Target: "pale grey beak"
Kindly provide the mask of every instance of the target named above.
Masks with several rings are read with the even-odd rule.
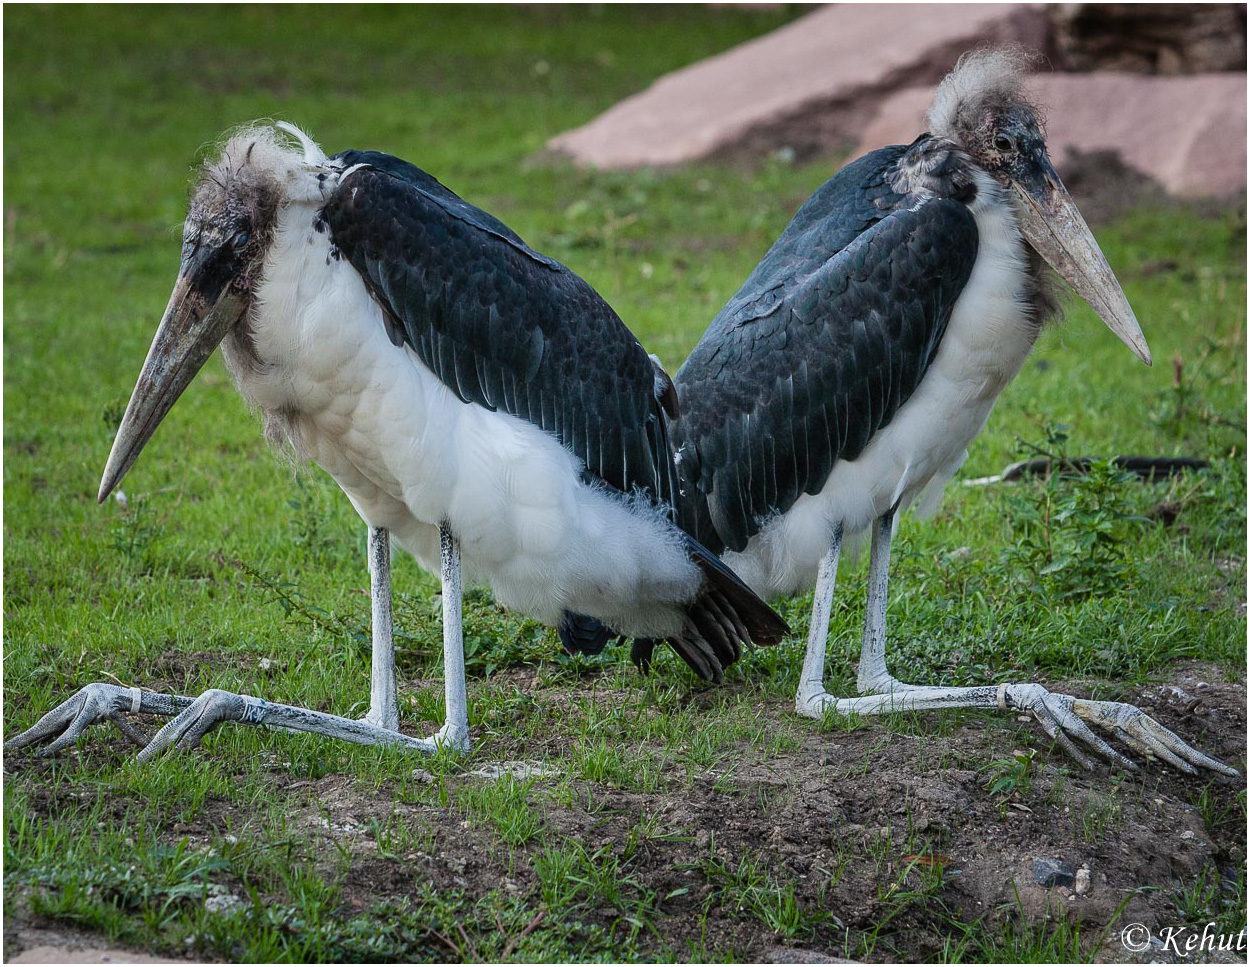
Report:
[[[102,503],[122,479],[160,423],[230,329],[239,319],[246,305],[246,295],[233,290],[215,269],[212,251],[199,250],[186,259],[132,394],[112,447],[101,482],[98,499]]]
[[[1127,345],[1139,359],[1150,366],[1152,357],[1143,333],[1130,305],[1106,259],[1071,197],[1048,161],[1042,158],[1044,176],[1040,187],[1032,189],[1014,181],[1012,185],[1021,199],[1021,227],[1026,239],[1048,263],[1094,310],[1111,331]]]

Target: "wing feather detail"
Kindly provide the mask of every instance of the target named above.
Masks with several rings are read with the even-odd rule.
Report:
[[[903,197],[865,190],[847,204],[847,184],[835,184],[857,166],[852,164],[812,197],[736,296],[718,316],[675,378],[684,411],[675,428],[682,450],[695,458],[683,461],[682,524],[713,551],[742,550],[768,517],[787,511],[801,494],[819,493],[837,461],[856,459],[914,393],[937,351],[955,303],[970,275],[978,247],[976,224],[966,204],[936,197],[902,207]],[[835,210],[822,237],[815,202]]]
[[[496,409],[528,421],[555,436],[595,476],[619,490],[643,489],[658,501],[672,504],[676,485],[666,420],[655,392],[655,370],[646,352],[607,303],[583,280],[561,264],[534,251],[501,222],[457,197],[425,172],[386,154],[347,151],[333,159],[347,168],[358,164],[328,200],[322,214],[336,250],[358,271],[386,316],[398,324],[400,338],[462,402]]]

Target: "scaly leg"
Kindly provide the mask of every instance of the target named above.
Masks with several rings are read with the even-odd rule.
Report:
[[[139,761],[147,761],[171,748],[186,749],[196,746],[206,733],[225,721],[321,734],[353,743],[371,745],[397,745],[414,751],[435,752],[446,746],[467,750],[469,741],[461,620],[461,588],[458,544],[446,528],[441,529],[447,721],[434,737],[418,739],[366,722],[267,701],[251,696],[211,688],[197,698],[164,695],[105,683],[88,685],[5,745],[6,752],[51,739],[40,755],[50,755],[74,742],[91,723],[109,720],[118,721],[128,711],[174,716],[138,754]],[[371,552],[379,543],[371,540]]]
[[[369,526],[367,550],[371,583],[372,641],[370,712],[364,717],[364,721],[390,731],[398,731],[399,723],[394,649],[389,534],[387,529]]]
[[[1082,767],[1093,769],[1093,762],[1077,747],[1077,740],[1110,762],[1131,770],[1137,765],[1111,747],[1091,730],[1086,722],[1105,728],[1126,744],[1148,756],[1156,756],[1185,773],[1196,774],[1201,767],[1235,778],[1237,771],[1197,751],[1134,705],[1088,700],[1051,692],[1037,683],[1006,683],[996,686],[966,687],[922,687],[900,682],[888,673],[885,658],[885,625],[889,557],[893,509],[874,523],[869,573],[868,600],[858,682],[861,697],[842,699],[829,695],[822,686],[825,645],[841,531],[835,532],[834,542],[819,571],[807,652],[796,702],[798,714],[819,719],[828,708],[843,714],[871,715],[897,711],[919,711],[960,708],[981,708],[1028,712]]]
[[[444,649],[445,703],[445,723],[435,737],[439,741],[466,752],[470,746],[465,665],[463,644],[461,563],[459,542],[444,523],[440,528],[440,539]]]
[[[913,686],[900,682],[889,674],[885,657],[886,625],[890,552],[895,509],[892,508],[876,520],[873,524],[865,622],[857,681],[857,689],[860,694],[879,694],[909,689]]]
[[[799,686],[796,696],[796,711],[801,715],[818,718],[822,717],[824,699],[828,698],[823,682],[830,619],[844,526],[840,522],[832,531],[830,548],[819,565],[805,655]]]

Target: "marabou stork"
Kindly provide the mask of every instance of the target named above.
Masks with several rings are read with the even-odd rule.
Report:
[[[684,526],[766,599],[816,586],[811,625],[796,705],[799,714],[819,718],[825,709],[870,714],[893,710],[972,707],[1026,710],[1081,764],[1092,767],[1077,741],[1124,768],[1133,765],[1087,726],[1101,726],[1134,748],[1192,774],[1200,767],[1234,775],[1235,771],[1200,753],[1132,705],[1072,698],[1030,683],[968,688],[921,687],[899,682],[888,672],[884,653],[889,546],[898,511],[919,500],[921,510],[934,507],[1003,389],[1019,371],[1054,304],[1043,263],[1049,263],[1143,362],[1151,363],[1144,336],[1114,275],[1049,160],[1037,112],[1022,92],[1029,56],[1014,49],[967,54],[943,81],[928,114],[929,130],[909,145],[881,148],[849,164],[814,193],[710,327],[675,378],[683,414],[674,427],[680,446]],[[872,526],[868,603],[855,698],[834,698],[822,686],[828,622],[841,544]]]
[[[349,150],[330,158],[299,128],[284,123],[246,127],[231,136],[197,181],[185,223],[179,276],[114,442],[99,491],[101,502],[116,487],[170,408],[219,344],[240,394],[263,414],[267,435],[328,470],[368,525],[374,644],[370,714],[358,721],[213,689],[194,699],[102,683],[88,685],[7,745],[15,748],[51,739],[43,754],[63,749],[93,722],[111,718],[133,737],[125,712],[173,716],[138,755],[144,761],[172,746],[190,747],[219,722],[237,721],[326,734],[362,744],[391,743],[423,751],[469,744],[460,608],[461,576],[490,585],[498,602],[558,628],[566,647],[596,652],[612,633],[667,640],[701,677],[717,681],[748,641],[776,642],[788,629],[766,604],[672,521],[677,476],[667,426],[677,410],[671,382],[602,298],[571,270],[531,249],[498,219],[465,202],[424,171],[385,153]],[[389,535],[443,581],[446,723],[432,739],[399,734],[391,634]]]

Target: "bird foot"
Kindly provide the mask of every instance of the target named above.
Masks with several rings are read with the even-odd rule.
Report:
[[[248,722],[259,725],[264,723],[266,703],[254,697],[225,691],[220,689],[209,689],[194,700],[192,704],[163,726],[137,756],[138,761],[147,762],[171,748],[187,750],[195,747],[209,731],[226,721]]]
[[[180,708],[190,704],[191,699],[157,693],[106,683],[97,682],[86,686],[39,719],[33,726],[5,743],[4,752],[13,751],[43,742],[49,743],[37,753],[42,757],[49,757],[74,743],[91,725],[105,721],[114,722],[131,741],[147,746],[149,739],[123,717],[129,713],[143,712],[173,716]]]
[[[48,741],[38,754],[43,757],[52,755],[76,741],[90,725],[106,720],[116,722],[130,739],[143,746],[136,758],[145,763],[171,749],[184,750],[194,748],[208,732],[227,721],[256,726],[269,726],[291,731],[311,732],[364,745],[395,745],[414,751],[433,753],[448,747],[467,752],[470,744],[467,722],[444,726],[432,738],[415,738],[373,724],[297,707],[267,702],[256,697],[211,688],[196,698],[166,695],[104,683],[93,683],[42,717],[36,724],[5,744],[5,752]],[[123,718],[126,713],[141,712],[173,717],[150,740]]]
[[[430,740],[437,744],[439,748],[450,749],[460,752],[468,752],[471,747],[471,742],[467,723],[455,723],[448,721],[440,728]]]
[[[815,719],[822,719],[826,708],[831,703],[836,705],[837,699],[827,693],[819,682],[813,682],[801,681],[795,700],[795,711],[799,716]]]
[[[1000,685],[998,700],[999,708],[1026,710],[1040,723],[1047,734],[1058,742],[1084,768],[1092,770],[1095,763],[1076,746],[1078,741],[1112,764],[1131,770],[1137,769],[1137,764],[1111,747],[1085,723],[1089,723],[1104,729],[1148,758],[1160,759],[1187,774],[1194,775],[1205,769],[1233,778],[1240,776],[1236,770],[1192,748],[1182,739],[1135,706],[1123,703],[1089,700],[1052,692],[1035,683]]]
[[[389,731],[398,731],[399,717],[397,705],[389,709],[380,709],[374,708],[364,715],[358,721]]]
[[[1240,778],[1238,771],[1198,751],[1135,706],[1120,703],[1089,700],[1049,691],[1035,682],[959,688],[914,686],[898,683],[886,693],[839,699],[827,693],[819,680],[802,681],[796,697],[795,711],[804,717],[821,719],[828,709],[843,714],[871,715],[897,711],[917,711],[962,708],[993,708],[1026,712],[1039,722],[1046,733],[1086,770],[1095,768],[1089,750],[1119,768],[1137,770],[1136,762],[1114,749],[1090,728],[1091,724],[1105,730],[1145,756],[1163,761],[1191,776],[1204,769],[1231,778]]]

